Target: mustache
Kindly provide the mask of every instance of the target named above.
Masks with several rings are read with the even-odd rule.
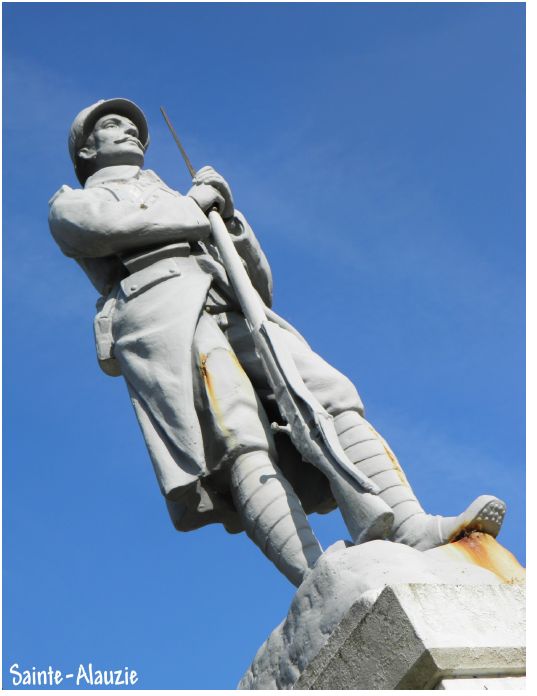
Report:
[[[140,140],[134,136],[126,136],[124,137],[114,141],[115,144],[120,144],[128,141],[132,141],[136,143],[140,148],[140,149],[144,150],[143,146]]]

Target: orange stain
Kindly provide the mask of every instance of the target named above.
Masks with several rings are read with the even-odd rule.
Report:
[[[455,554],[464,556],[467,560],[496,574],[503,582],[510,583],[519,582],[525,580],[525,570],[513,554],[500,544],[491,535],[479,532],[474,532],[456,541],[452,542],[444,547]]]
[[[200,362],[199,367],[206,389],[211,408],[212,413],[217,424],[225,437],[230,437],[231,434],[225,423],[225,422],[218,396],[218,380],[214,378],[208,366],[209,356],[204,353],[200,353]],[[243,378],[247,379],[246,374],[234,353],[231,351],[227,351],[232,360],[231,369],[234,365],[238,370]],[[222,396],[222,388],[220,385],[220,393]]]
[[[241,374],[246,378],[246,374],[243,367],[239,361],[235,353],[234,352],[230,352],[230,356],[233,362]]]
[[[224,434],[228,435],[229,433],[223,422],[221,409],[217,397],[214,381],[209,370],[207,365],[208,357],[205,353],[200,353],[200,371],[203,378],[213,414],[218,425]]]
[[[411,489],[411,487],[396,456],[391,449],[387,442],[375,429],[370,423],[366,421],[367,424],[373,433],[378,437],[382,444],[388,457],[390,460],[395,471],[402,483],[402,484]]]
[[[210,398],[212,402],[215,397],[214,388],[213,382],[209,371],[207,367],[207,362],[208,356],[203,353],[200,356],[200,370]]]

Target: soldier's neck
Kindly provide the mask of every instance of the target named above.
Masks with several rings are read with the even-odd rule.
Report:
[[[142,171],[140,166],[136,165],[121,164],[101,168],[88,178],[85,184],[86,187],[94,185],[98,182],[102,181],[119,180],[126,180],[136,177]]]

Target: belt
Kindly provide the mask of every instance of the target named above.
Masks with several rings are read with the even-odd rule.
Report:
[[[190,256],[191,250],[191,246],[189,242],[179,242],[160,247],[156,247],[142,249],[130,254],[124,254],[120,257],[122,262],[131,274],[146,268],[158,261],[163,259],[179,257],[186,257]]]

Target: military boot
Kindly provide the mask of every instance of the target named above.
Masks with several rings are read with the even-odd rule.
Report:
[[[354,464],[380,488],[380,496],[387,503],[394,513],[394,522],[388,540],[405,544],[422,551],[442,545],[475,531],[484,532],[496,537],[499,532],[506,509],[505,503],[494,496],[488,495],[479,496],[464,512],[457,516],[449,517],[427,514],[420,505],[397,459],[386,442],[367,421],[355,412],[347,411],[335,418],[335,427],[342,446],[348,458]]]
[[[308,571],[322,554],[322,549],[312,530],[298,497],[269,454],[263,451],[255,451],[238,456],[231,469],[231,490],[234,502],[247,534],[261,550],[274,564],[295,586],[299,586]]]

